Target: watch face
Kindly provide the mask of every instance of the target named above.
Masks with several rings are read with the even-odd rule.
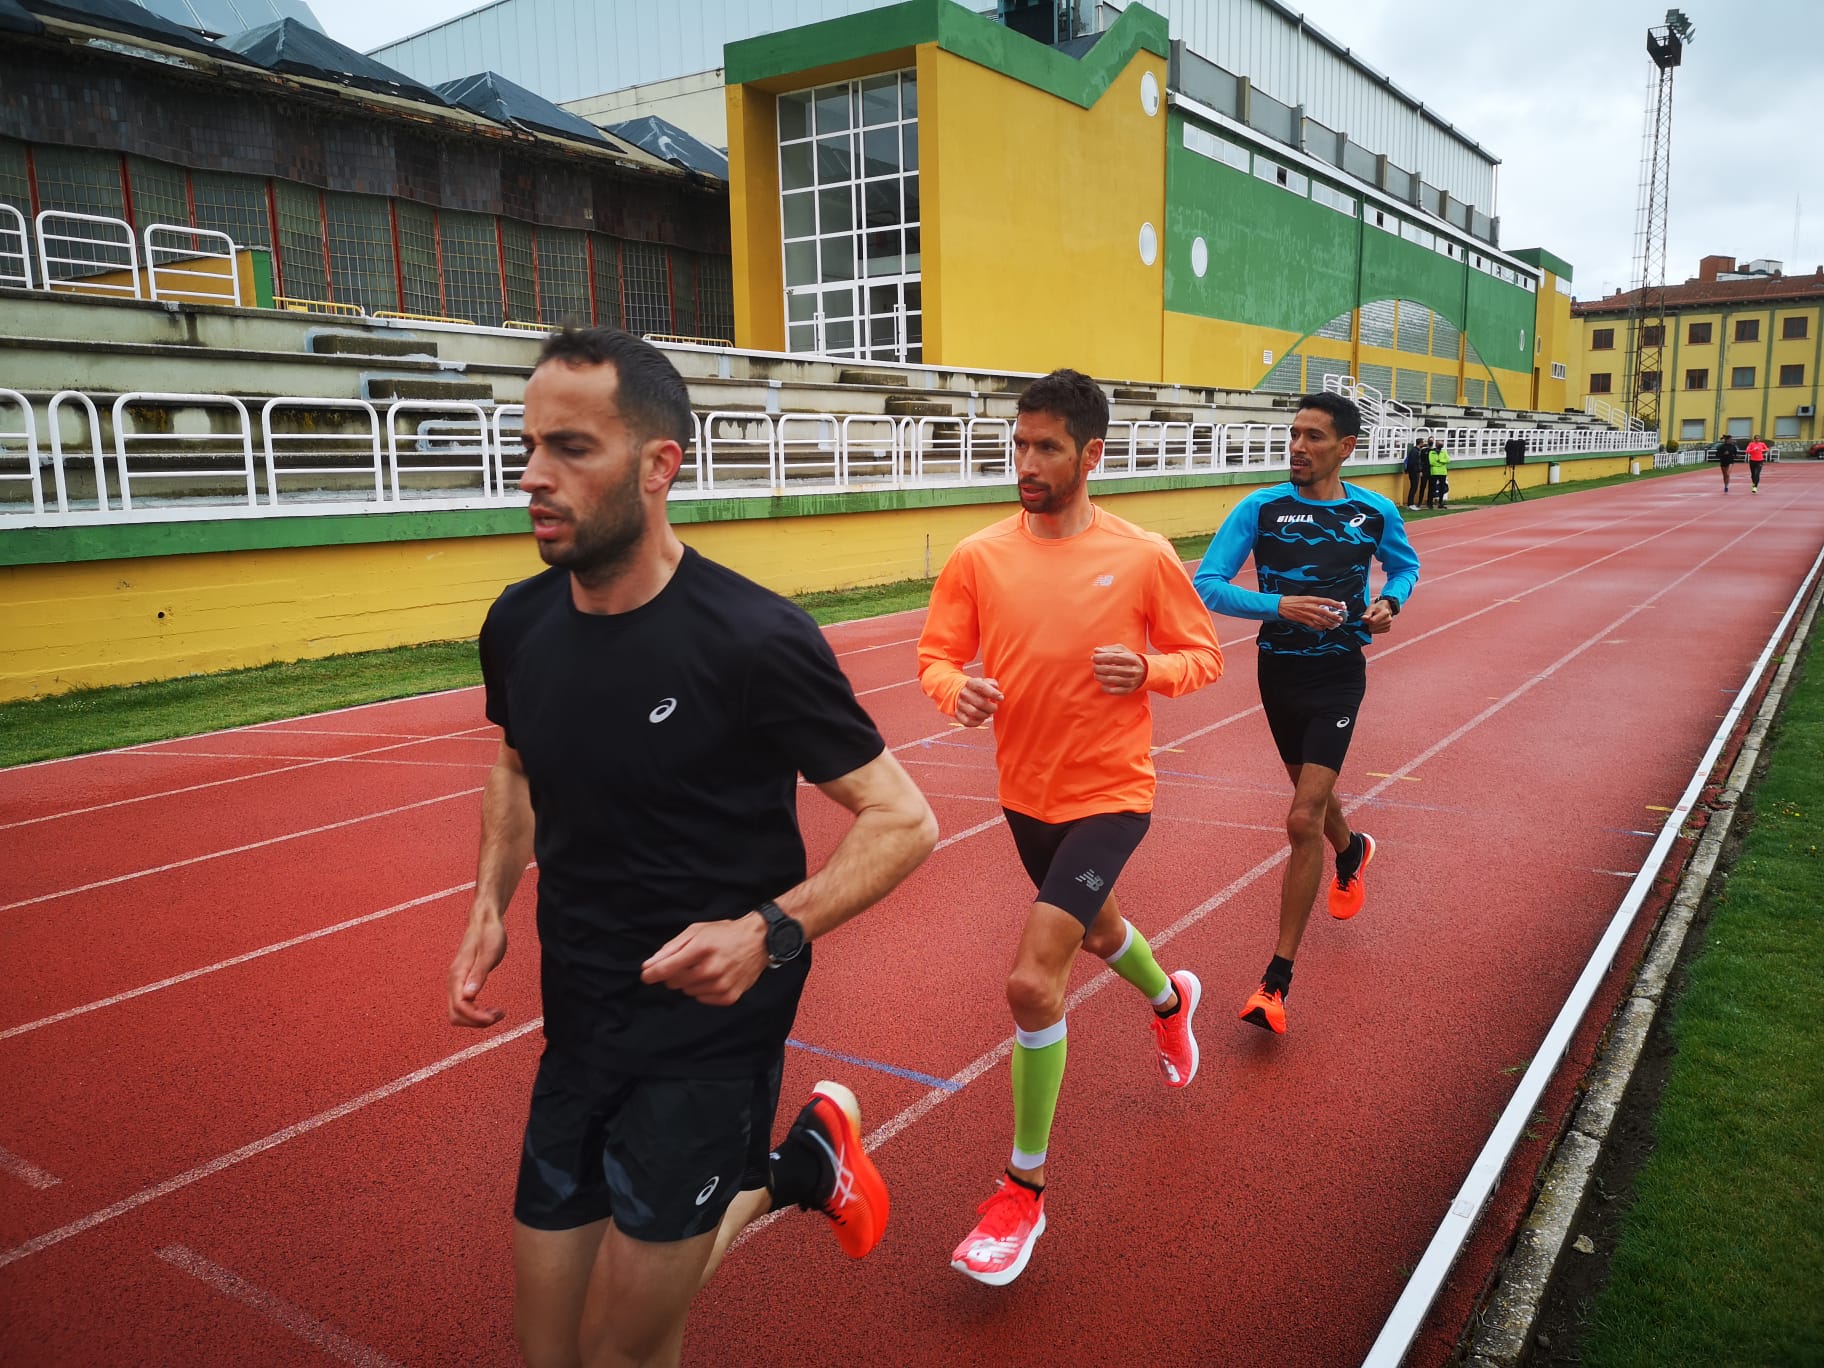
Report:
[[[804,945],[805,939],[802,927],[794,920],[783,917],[770,925],[767,932],[766,947],[769,958],[777,962],[788,961],[797,957]]]

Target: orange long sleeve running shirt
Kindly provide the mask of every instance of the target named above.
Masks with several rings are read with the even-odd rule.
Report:
[[[1177,697],[1219,679],[1224,659],[1209,616],[1169,541],[1097,508],[1091,526],[1069,539],[1043,539],[1030,533],[1023,511],[970,536],[955,549],[937,580],[918,650],[921,686],[945,713],[954,716],[967,665],[980,651],[984,676],[997,682],[1004,696],[992,718],[1002,806],[1052,824],[1099,813],[1151,811],[1156,783],[1149,692]],[[1120,644],[1144,656],[1149,670],[1142,688],[1121,697],[1104,693],[1091,671],[1095,648]]]

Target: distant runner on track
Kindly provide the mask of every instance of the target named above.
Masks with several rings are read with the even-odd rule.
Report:
[[[545,1046],[531,1096],[514,1208],[515,1317],[524,1358],[535,1368],[678,1363],[688,1305],[744,1224],[791,1203],[826,1213],[845,1252],[859,1258],[877,1244],[888,1217],[888,1191],[862,1147],[857,1103],[846,1086],[819,1082],[777,1151],[769,1151],[784,1049],[811,960],[807,944],[880,899],[933,849],[936,827],[926,802],[884,744],[812,620],[797,607],[683,546],[666,521],[665,500],[692,434],[688,393],[676,369],[648,342],[602,328],[550,337],[524,395],[525,490],[544,573],[506,589],[489,612],[480,640],[487,715],[504,733],[484,794],[478,879],[467,930],[448,974],[448,1013],[453,1024],[487,1029],[504,1015],[477,999],[507,949],[503,916],[528,861],[536,852]],[[809,878],[796,815],[799,773],[855,817],[824,866]]]
[[[1009,1283],[1023,1271],[1046,1222],[1043,1197],[1049,1136],[1062,1082],[1067,1045],[1064,997],[1079,948],[1103,959],[1150,1002],[1159,1066],[1167,1087],[1183,1088],[1195,1077],[1199,1057],[1191,1026],[1202,988],[1191,971],[1162,972],[1143,936],[1120,914],[1113,886],[1149,827],[1155,787],[1149,691],[1177,697],[1218,679],[1223,661],[1213,626],[1169,542],[1092,505],[1086,483],[1101,458],[1110,416],[1107,398],[1089,376],[1062,369],[1031,384],[1020,398],[1013,443],[1022,511],[969,537],[951,554],[936,583],[919,650],[920,684],[944,712],[971,728],[993,721],[1000,799],[1016,848],[1039,894],[1027,915],[1005,993],[1017,1028],[1012,1060],[1014,1142],[1007,1171],[978,1211],[981,1220],[952,1254],[952,1267],[991,1286]],[[963,672],[980,650],[983,678]]]
[[[1263,621],[1258,637],[1258,680],[1264,712],[1295,792],[1287,818],[1290,853],[1282,884],[1277,947],[1259,986],[1240,1009],[1241,1020],[1284,1034],[1293,961],[1318,890],[1326,837],[1336,853],[1336,872],[1327,900],[1332,917],[1350,919],[1364,904],[1364,870],[1376,851],[1372,836],[1351,831],[1334,791],[1366,690],[1364,647],[1371,635],[1386,632],[1417,584],[1420,567],[1395,504],[1375,492],[1343,482],[1339,472],[1362,430],[1357,405],[1340,395],[1318,392],[1301,398],[1291,431],[1289,483],[1256,490],[1234,509],[1214,538],[1194,578],[1204,602],[1217,614]],[[1231,583],[1252,554],[1261,592],[1247,591]],[[1369,599],[1369,569],[1378,558],[1386,577],[1380,596]]]

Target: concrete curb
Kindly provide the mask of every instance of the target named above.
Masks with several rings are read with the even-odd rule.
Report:
[[[1627,998],[1616,1010],[1601,1051],[1589,1074],[1587,1091],[1544,1171],[1537,1197],[1506,1261],[1493,1294],[1482,1313],[1465,1361],[1469,1368],[1519,1368],[1531,1349],[1532,1329],[1591,1186],[1596,1165],[1664,997],[1669,978],[1716,869],[1743,792],[1759,760],[1769,728],[1780,707],[1803,644],[1809,640],[1824,594],[1823,580],[1814,589],[1723,788],[1709,807],[1710,817],[1673,900],[1656,931]]]

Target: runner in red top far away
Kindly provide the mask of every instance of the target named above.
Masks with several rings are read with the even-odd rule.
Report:
[[[1208,615],[1170,543],[1091,504],[1086,482],[1101,458],[1109,419],[1108,401],[1093,379],[1062,369],[1033,383],[1020,398],[1013,443],[1022,510],[961,542],[938,577],[919,647],[920,683],[942,710],[970,728],[993,722],[1001,804],[1021,859],[1039,894],[1026,919],[1005,992],[1017,1027],[1012,1063],[1014,1144],[1006,1172],[979,1210],[980,1221],[954,1252],[951,1267],[991,1286],[1009,1283],[1023,1271],[1046,1222],[1043,1194],[1048,1143],[1067,1053],[1064,993],[1079,948],[1096,955],[1149,1000],[1163,1081],[1176,1089],[1191,1083],[1199,1062],[1192,1026],[1202,987],[1190,970],[1163,973],[1145,940],[1117,907],[1113,886],[1148,828],[1154,795],[1150,691],[1177,697],[1218,679],[1223,657]],[[983,677],[964,673],[980,651]]]

